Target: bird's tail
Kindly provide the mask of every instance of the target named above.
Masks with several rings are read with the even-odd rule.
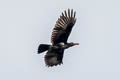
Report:
[[[38,54],[39,54],[49,49],[50,45],[46,44],[40,44],[38,48]]]
[[[50,67],[55,66],[59,65],[57,64],[61,65],[62,63],[62,59],[58,59],[62,57],[60,56],[55,53],[50,53],[45,55],[45,60],[46,66]]]

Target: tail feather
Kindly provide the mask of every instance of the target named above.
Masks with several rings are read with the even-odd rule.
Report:
[[[63,64],[62,59],[63,59],[63,55],[64,51],[60,52],[58,50],[57,54],[56,52],[49,52],[49,50],[45,56],[45,60],[46,66],[50,67],[59,65]]]
[[[38,48],[38,54],[39,54],[49,49],[50,45],[46,44],[40,44]]]
[[[56,55],[45,55],[45,60],[46,66],[50,67],[55,66],[59,64],[59,65],[62,64],[62,60],[58,60],[58,56]]]

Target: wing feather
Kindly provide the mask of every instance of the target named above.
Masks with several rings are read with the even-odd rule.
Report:
[[[71,32],[72,28],[74,25],[76,21],[76,17],[75,19],[76,12],[73,12],[73,9],[70,10],[69,8],[67,13],[67,11],[64,11],[64,14],[63,11],[61,15],[59,19],[58,17],[58,21],[57,19],[54,29],[53,27],[53,31],[51,37],[51,41],[53,45],[58,43],[61,42],[67,43],[67,40]]]

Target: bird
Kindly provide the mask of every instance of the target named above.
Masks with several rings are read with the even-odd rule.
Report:
[[[47,51],[44,57],[44,59],[46,66],[51,67],[63,64],[63,61],[64,51],[69,48],[76,45],[79,45],[79,43],[70,42],[66,42],[68,41],[68,38],[72,30],[72,29],[76,22],[76,11],[73,11],[73,9],[67,9],[69,10],[64,10],[56,22],[56,23],[53,29],[51,37],[51,44],[40,44],[38,47],[38,54],[42,53],[46,51]]]

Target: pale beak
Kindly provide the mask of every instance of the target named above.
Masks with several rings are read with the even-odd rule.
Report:
[[[79,45],[79,43],[73,43],[73,45]]]

